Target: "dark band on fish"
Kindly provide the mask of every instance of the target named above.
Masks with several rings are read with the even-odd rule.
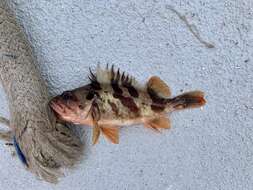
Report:
[[[114,93],[113,96],[115,98],[119,99],[123,106],[127,107],[130,111],[135,113],[139,113],[139,109],[135,102],[134,102],[133,98],[129,97],[126,97],[122,95]]]
[[[127,74],[125,77],[125,72],[123,72],[122,76],[121,74],[121,78],[122,86],[126,88],[127,88],[128,91],[131,96],[137,98],[139,97],[139,93],[138,92],[134,87],[132,84],[132,80]]]
[[[99,93],[93,90],[90,90],[86,96],[87,101],[88,100],[91,100],[95,97],[93,96],[99,97]]]
[[[115,93],[119,94],[123,94],[123,92],[121,88],[119,87],[118,83],[117,83],[113,81],[112,80],[111,85]]]
[[[127,87],[127,89],[129,93],[132,97],[137,98],[139,97],[139,94],[137,90],[131,85],[123,85],[126,89]]]
[[[152,104],[151,107],[152,110],[156,112],[160,112],[164,111],[165,107],[164,105],[158,105]]]
[[[153,102],[154,102],[158,104],[165,104],[169,101],[168,100],[159,96],[153,89],[149,88],[147,88],[147,91],[149,95]]]
[[[121,88],[119,86],[120,75],[119,68],[116,74],[114,71],[114,67],[112,64],[111,71],[111,85],[115,93],[119,94],[123,94],[123,92]]]
[[[117,117],[119,114],[119,110],[117,106],[113,101],[112,103],[109,99],[108,101],[109,106],[110,105],[112,110],[115,114]]]
[[[92,82],[91,85],[94,90],[101,90],[102,89],[99,82],[95,81],[97,82]]]
[[[123,90],[121,89],[119,84],[121,83],[122,86],[126,88],[131,96],[137,98],[139,97],[139,94],[137,90],[136,90],[132,84],[133,79],[127,75],[126,76],[124,71],[121,75],[119,68],[116,73],[114,70],[114,65],[112,65],[111,70],[111,85],[115,93],[119,94],[123,94]]]
[[[167,99],[159,97],[159,96],[153,89],[149,88],[147,88],[147,91],[149,95],[152,100],[153,104],[151,105],[151,109],[156,112],[159,112],[164,111],[165,108],[168,101]]]

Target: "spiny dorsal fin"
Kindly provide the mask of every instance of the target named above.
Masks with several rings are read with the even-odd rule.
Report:
[[[158,77],[156,76],[152,76],[147,83],[147,88],[151,89],[154,92],[160,97],[167,98],[171,96],[171,92],[170,89],[167,84]]]
[[[108,65],[107,64],[106,68],[101,68],[100,65],[98,65],[96,70],[96,74],[93,74],[90,70],[90,74],[89,78],[92,83],[107,84],[113,83],[117,83],[119,85],[132,86],[137,88],[138,90],[140,87],[140,86],[136,80],[135,79],[135,78],[129,75],[124,72],[123,73],[118,69],[114,69],[114,64],[110,69]]]

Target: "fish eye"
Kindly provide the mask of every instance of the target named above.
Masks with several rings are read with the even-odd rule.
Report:
[[[73,98],[73,96],[71,92],[69,91],[65,91],[67,92],[63,92],[62,95],[61,95],[64,100],[69,100]]]
[[[84,106],[80,104],[78,107],[81,109],[84,109]]]

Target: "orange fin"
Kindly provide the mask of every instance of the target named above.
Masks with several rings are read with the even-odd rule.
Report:
[[[105,125],[107,126],[104,125],[100,127],[102,128],[101,129],[106,138],[111,141],[111,142],[115,144],[119,144],[119,131],[117,127],[109,126]]]
[[[96,124],[93,128],[92,142],[94,146],[96,143],[97,143],[100,135],[100,127]]]
[[[206,103],[206,101],[204,97],[204,92],[200,91],[190,91],[192,92],[187,92],[181,95],[174,97],[176,98],[171,99],[169,103],[172,104],[175,109],[178,110],[190,108],[197,108],[205,105]]]
[[[145,122],[145,126],[149,128],[153,129],[158,132],[160,132],[159,129],[168,129],[171,127],[170,120],[168,118],[162,117],[158,117],[160,118],[156,118],[151,120],[147,120],[147,122]]]
[[[165,98],[169,97],[171,96],[171,92],[170,89],[166,83],[158,77],[156,76],[152,76],[147,83],[147,87],[152,90],[159,96]]]

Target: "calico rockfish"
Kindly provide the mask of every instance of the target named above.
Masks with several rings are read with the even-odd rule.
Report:
[[[60,120],[76,124],[88,125],[93,127],[93,135],[92,140],[95,145],[97,142],[101,131],[112,143],[119,144],[119,136],[118,131],[120,126],[139,124],[143,123],[145,127],[146,127],[159,131],[159,129],[170,129],[170,122],[167,116],[167,114],[177,110],[200,107],[206,103],[203,92],[199,91],[195,91],[187,92],[175,97],[171,97],[171,92],[168,86],[158,76],[152,76],[144,86],[139,85],[136,80],[123,72],[122,74],[119,69],[115,70],[113,66],[111,68],[101,69],[99,65],[95,74],[90,71],[90,84],[70,91],[65,91],[60,95],[55,97],[50,101],[50,105]]]

